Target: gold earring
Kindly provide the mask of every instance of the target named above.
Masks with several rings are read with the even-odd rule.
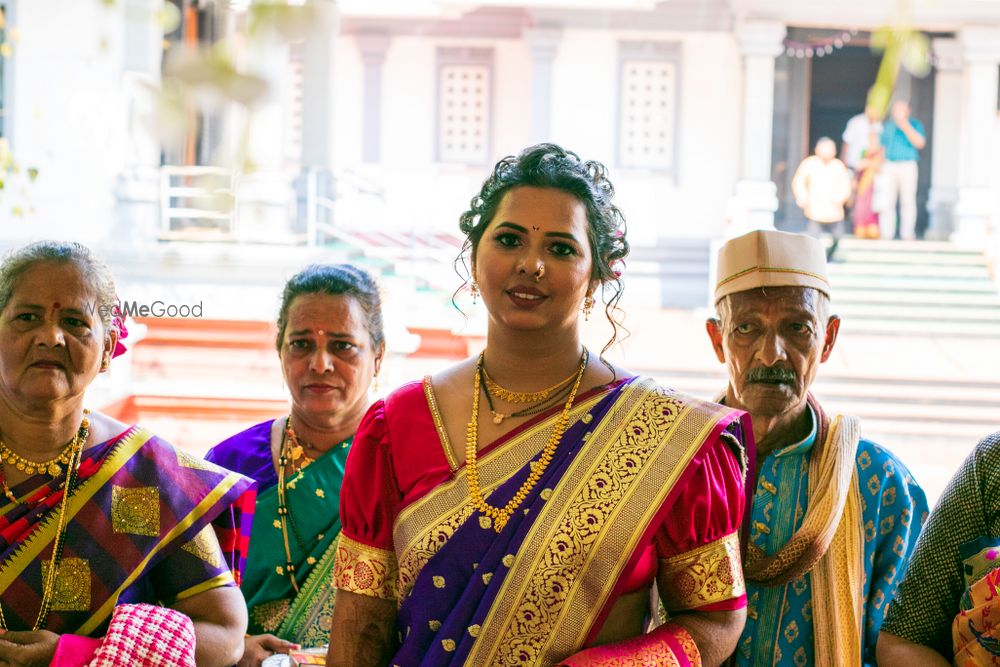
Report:
[[[372,387],[372,391],[376,393],[380,392],[379,391],[379,378],[377,373],[376,373],[373,378]]]
[[[470,291],[472,298],[473,304],[476,304],[478,299],[480,295],[480,291],[478,283],[474,279],[470,286]]]
[[[585,321],[589,321],[589,316],[593,309],[596,302],[594,298],[590,295],[587,295],[584,300],[583,304],[582,311],[584,315]]]
[[[108,370],[110,365],[110,360],[106,357],[104,357],[101,364],[100,371],[103,372]]]

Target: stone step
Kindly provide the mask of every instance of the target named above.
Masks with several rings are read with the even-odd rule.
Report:
[[[947,280],[959,279],[963,280],[978,279],[992,280],[991,274],[986,264],[974,265],[954,265],[924,264],[900,265],[888,263],[863,263],[835,262],[830,265],[829,274],[834,285],[840,277],[864,277],[874,279],[886,277],[895,278],[911,276],[924,279],[932,277]]]
[[[835,294],[834,304],[838,310],[842,306],[858,304],[915,305],[939,308],[1000,308],[1000,295],[993,290],[973,292],[929,291],[892,291],[873,289],[845,289],[838,285]]]
[[[952,382],[889,380],[869,378],[864,379],[837,377],[824,378],[820,376],[812,388],[828,412],[837,412],[855,415],[862,420],[862,433],[876,441],[882,441],[881,436],[943,437],[967,440],[971,443],[1000,427],[1000,383],[978,382]],[[723,374],[693,371],[667,371],[653,374],[663,384],[710,401],[724,389],[727,380]]]
[[[955,322],[947,320],[892,320],[884,318],[869,319],[854,317],[845,319],[841,327],[841,335],[847,334],[854,335],[927,336],[941,338],[1000,338],[1000,323],[980,322]]]
[[[820,374],[816,379],[814,387],[817,392],[832,399],[847,398],[853,400],[863,399],[880,403],[922,403],[928,405],[944,406],[952,404],[996,408],[998,424],[1000,426],[1000,382],[960,382],[929,379],[855,377]],[[671,370],[642,371],[652,375],[665,384],[698,396],[709,397],[723,390],[728,380],[723,371]]]
[[[867,252],[919,253],[924,254],[957,256],[966,255],[974,255],[981,256],[981,251],[963,247],[944,241],[909,241],[865,240],[847,237],[841,240],[840,247],[850,251]]]
[[[986,262],[980,253],[941,254],[937,253],[900,252],[888,250],[845,249],[839,246],[836,257],[838,263],[887,263],[897,265],[916,265],[987,266]]]
[[[1000,305],[981,306],[973,308],[961,305],[951,306],[932,306],[924,304],[894,304],[888,301],[883,303],[867,304],[838,300],[836,308],[836,312],[845,318],[889,321],[906,320],[917,322],[942,322],[941,318],[946,318],[951,323],[1000,323]]]
[[[917,277],[884,277],[874,278],[862,276],[833,276],[830,281],[837,295],[856,292],[893,294],[909,292],[935,294],[943,293],[984,294],[997,295],[997,289],[993,282],[985,279],[964,280],[924,279]]]

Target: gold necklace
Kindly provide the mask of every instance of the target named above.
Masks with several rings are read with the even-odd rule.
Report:
[[[289,578],[293,588],[298,595],[299,589],[295,576],[296,569],[291,557],[287,523],[290,514],[287,502],[285,476],[285,470],[291,461],[289,448],[290,437],[283,437],[279,454],[279,458],[277,494],[278,505],[277,510],[281,528],[286,559],[285,572]],[[290,427],[290,416],[286,422],[285,436],[294,432]],[[301,456],[301,447],[296,444],[299,448]]]
[[[56,457],[46,461],[38,462],[26,459],[15,452],[0,438],[0,460],[15,467],[19,471],[32,475],[39,473],[46,473],[52,477],[57,477],[62,474],[62,467],[70,463],[72,456],[71,444],[75,443],[75,439],[66,444]]]
[[[66,480],[63,484],[63,497],[60,503],[59,515],[50,563],[44,585],[39,612],[32,631],[37,631],[44,627],[51,608],[55,592],[55,582],[65,541],[66,515],[66,510],[70,497],[75,489],[78,481],[78,472],[84,446],[88,436],[90,423],[86,415],[90,412],[85,410],[83,419],[77,434],[68,446],[71,452]],[[7,632],[7,623],[0,604],[0,631]]]
[[[483,354],[480,355],[475,372],[473,405],[471,419],[467,427],[466,458],[467,477],[471,502],[474,508],[493,520],[493,528],[497,533],[501,532],[513,513],[521,504],[537,483],[554,456],[555,451],[569,423],[569,415],[587,365],[588,357],[585,350],[578,368],[573,386],[562,412],[556,420],[551,434],[538,459],[532,467],[528,477],[515,494],[502,508],[495,507],[487,503],[480,488],[477,464],[479,405],[483,366]]]
[[[315,458],[305,453],[305,449],[301,444],[291,424],[291,416],[286,417],[285,434],[292,445],[287,452],[290,463],[295,467],[295,471],[299,472],[305,468],[315,460]]]
[[[300,537],[291,514],[286,491],[286,468],[290,465],[295,466],[295,474],[299,474],[316,459],[306,455],[291,424],[291,415],[286,418],[284,434],[279,450],[277,496],[277,511],[281,528],[286,559],[285,572],[288,576],[294,590],[298,594],[300,590],[295,577],[296,567],[292,559],[288,532],[289,523],[302,552],[306,552],[307,546]],[[296,462],[300,460],[304,460],[300,467]],[[344,447],[347,439],[340,444]]]
[[[505,401],[515,403],[532,403],[541,401],[549,397],[552,392],[567,384],[578,374],[576,370],[568,376],[551,387],[533,392],[520,392],[507,389],[496,383],[489,375],[481,358],[480,365],[482,376],[489,391],[493,395]]]

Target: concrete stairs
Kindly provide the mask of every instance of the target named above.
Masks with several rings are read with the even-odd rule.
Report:
[[[945,242],[894,242],[847,239],[841,242],[836,261],[829,268],[834,291],[834,310],[844,318],[843,331],[849,334],[926,336],[963,338],[974,337],[1000,337],[1000,297],[988,262],[982,253],[960,249]]]
[[[813,386],[813,391],[828,411],[851,414],[861,417],[864,435],[880,442],[911,442],[915,440],[958,439],[970,445],[983,436],[1000,428],[1000,378],[995,382],[979,380],[952,380],[870,377],[827,374],[822,368]],[[715,372],[664,370],[647,371],[664,384],[706,399],[714,398],[726,387],[727,379],[721,368]]]

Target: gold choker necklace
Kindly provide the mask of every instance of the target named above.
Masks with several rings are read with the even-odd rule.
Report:
[[[551,393],[567,384],[577,376],[576,370],[567,377],[548,388],[532,392],[513,391],[501,386],[492,379],[486,369],[481,355],[479,367],[482,373],[482,377],[489,392],[494,396],[508,402],[515,403],[535,403],[547,399]]]
[[[57,456],[46,461],[36,462],[23,457],[15,452],[0,437],[0,461],[11,465],[21,472],[32,475],[45,473],[54,478],[60,476],[63,471],[63,466],[67,466],[71,463],[73,456],[73,446],[77,441],[79,434],[78,430],[78,435],[69,441]],[[89,410],[84,410],[85,420]]]

